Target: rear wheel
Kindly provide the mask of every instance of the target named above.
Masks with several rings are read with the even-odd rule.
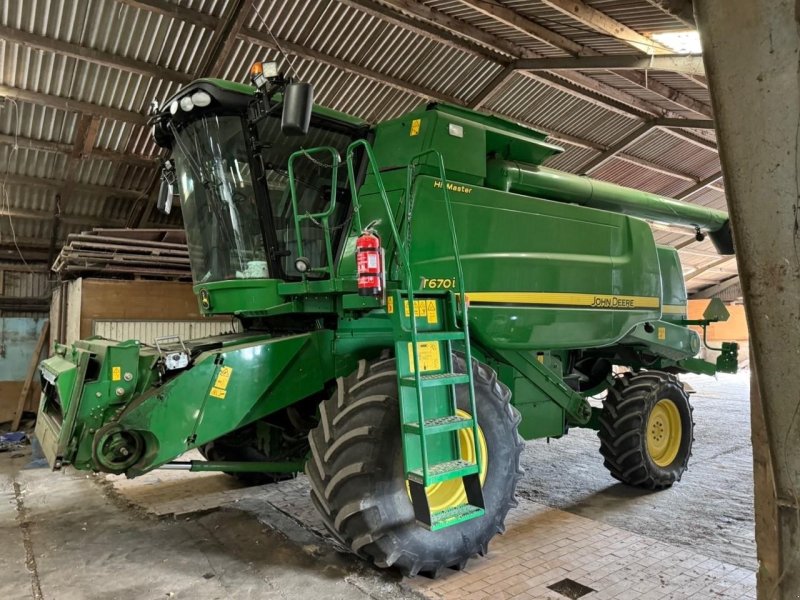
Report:
[[[687,394],[676,376],[658,371],[650,371],[631,376],[621,377],[610,389],[604,402],[600,422],[599,436],[604,463],[613,477],[627,484],[648,489],[665,489],[680,480],[688,465],[693,441],[693,429],[692,408]]]
[[[320,425],[309,434],[312,456],[305,467],[311,483],[313,501],[333,535],[351,550],[382,568],[393,567],[410,576],[423,572],[435,577],[446,567],[462,568],[472,555],[486,553],[489,541],[504,528],[503,522],[509,509],[516,504],[514,492],[521,473],[519,459],[523,444],[517,432],[520,415],[509,403],[510,391],[497,381],[496,374],[484,365],[474,362],[473,369],[482,454],[481,477],[486,508],[485,516],[435,532],[428,531],[416,523],[403,471],[396,366],[393,358],[370,362],[362,361],[357,372],[338,381],[338,392],[320,405]],[[444,482],[427,489],[431,510],[441,510],[466,502],[463,483],[459,480]],[[474,460],[475,450],[472,436],[460,431],[462,458]],[[468,392],[463,385],[457,388],[458,407],[465,413],[468,409]],[[455,371],[465,372],[464,359],[455,354],[453,360]]]

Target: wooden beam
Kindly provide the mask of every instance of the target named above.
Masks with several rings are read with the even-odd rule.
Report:
[[[125,222],[118,219],[110,219],[99,217],[78,215],[61,213],[59,216],[60,221],[65,224],[75,224],[79,225],[103,227],[118,226],[125,226]],[[9,208],[0,208],[0,217],[6,217],[43,221],[48,221],[53,219],[53,212],[45,210]]]
[[[360,76],[383,84],[392,88],[406,93],[410,92],[428,99],[443,101],[453,104],[462,106],[466,104],[464,100],[439,92],[433,89],[396,78],[318,51],[312,50],[294,42],[280,39],[279,44],[283,51],[305,60],[329,65],[346,72]],[[267,32],[250,29],[243,29],[240,34],[242,38],[250,42],[277,51],[278,45]]]
[[[558,49],[573,55],[583,55],[586,50],[582,45],[545,27],[498,3],[485,0],[458,0],[459,3],[470,8],[475,11],[491,18],[527,35]]]
[[[60,55],[74,58],[94,64],[161,80],[172,81],[185,84],[193,80],[191,75],[173,70],[165,67],[116,54],[106,52],[49,37],[42,36],[5,26],[0,25],[0,37],[9,42],[13,42],[29,48],[50,52]]]
[[[110,186],[82,183],[74,183],[74,189],[80,191],[108,196],[116,196],[126,199],[135,199],[140,197],[146,192],[119,188]],[[65,180],[28,176],[22,175],[10,174],[3,177],[5,184],[14,185],[44,187],[59,190],[64,185]]]
[[[218,18],[208,14],[199,12],[192,9],[186,8],[168,0],[115,0],[118,4],[155,13],[161,16],[179,20],[197,26],[212,29],[217,25]]]
[[[503,69],[487,84],[467,103],[468,107],[475,110],[479,109],[495,95],[515,74],[515,68],[508,66]]]
[[[701,56],[691,55],[658,55],[644,56],[640,55],[609,55],[547,58],[535,59],[519,59],[513,64],[516,69],[532,71],[575,70],[650,70],[666,71],[699,75],[704,75],[704,67]]]
[[[498,49],[484,44],[472,43],[473,39],[468,36],[458,34],[456,20],[424,5],[405,0],[339,0],[339,3],[355,8],[364,13],[409,31],[414,31],[421,36],[450,48],[489,60],[504,63],[508,60],[509,54]],[[428,14],[428,18],[422,18],[415,16],[414,10]],[[411,10],[408,9],[414,4],[418,5]],[[446,17],[441,20],[440,15]]]
[[[615,156],[620,152],[646,135],[654,128],[654,121],[649,121],[644,123],[636,129],[615,143],[606,150],[580,167],[579,172],[583,174],[587,174],[603,164]]]
[[[656,127],[669,128],[707,129],[714,129],[715,125],[713,119],[694,119],[672,118],[660,118],[655,121]]]
[[[38,366],[40,356],[46,345],[49,333],[50,321],[46,320],[40,333],[39,337],[29,364],[28,371],[25,379],[23,385],[15,412],[12,420],[11,431],[17,431],[19,427],[25,405],[27,401]]]
[[[695,193],[705,188],[710,186],[722,178],[722,172],[720,171],[711,176],[700,181],[675,196],[675,199],[682,200],[686,199]]]
[[[698,276],[703,273],[720,266],[733,260],[737,260],[735,256],[726,256],[703,266],[692,271],[689,274],[684,276],[684,281],[688,281]]]
[[[671,49],[639,33],[580,0],[542,0],[546,4],[567,15],[581,23],[599,32],[620,40],[646,54],[663,54],[667,55],[675,53]]]
[[[15,145],[22,149],[30,149],[66,155],[70,155],[73,149],[73,145],[57,142],[4,134],[0,134],[0,144],[6,144],[13,147]],[[116,162],[120,162],[140,167],[150,168],[157,165],[157,156],[148,157],[141,155],[135,155],[103,149],[91,148],[88,153],[83,154],[85,158],[96,158]]]
[[[144,126],[148,123],[146,115],[130,111],[62,97],[44,93],[20,89],[0,84],[0,96],[50,107],[70,112],[78,112],[96,115],[102,117]]]
[[[613,71],[616,75],[628,80],[640,87],[648,90],[676,104],[703,116],[713,118],[713,113],[711,107],[697,100],[686,94],[657,81],[641,72],[640,71]]]
[[[224,72],[224,69],[237,42],[237,37],[247,18],[251,14],[252,6],[251,0],[231,0],[223,16],[219,21],[216,26],[203,61],[203,65],[199,72],[202,77],[221,77]]]
[[[715,297],[732,287],[740,283],[739,275],[735,275],[715,285],[710,286],[699,291],[691,295],[691,299],[706,299]]]

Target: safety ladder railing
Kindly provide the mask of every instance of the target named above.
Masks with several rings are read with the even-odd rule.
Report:
[[[360,204],[355,176],[354,156],[357,149],[362,148],[381,201],[403,275],[400,291],[395,291],[397,319],[402,324],[403,305],[407,302],[409,322],[409,338],[401,340],[410,342],[410,377],[399,372],[400,406],[404,445],[404,466],[416,519],[430,529],[439,529],[484,515],[484,505],[479,477],[482,459],[479,435],[467,314],[468,306],[454,220],[443,158],[439,152],[432,149],[416,155],[409,161],[406,185],[407,218],[406,227],[410,227],[413,212],[412,189],[416,167],[423,158],[431,156],[435,159],[439,174],[457,274],[458,295],[448,291],[451,318],[442,320],[456,329],[419,332],[416,297],[442,297],[442,293],[430,292],[416,293],[407,245],[400,235],[374,153],[367,140],[356,140],[347,149],[348,176],[352,194],[355,225],[361,231]],[[430,464],[428,438],[446,433],[452,434],[470,428],[475,459],[469,462],[459,459]],[[457,478],[462,480],[467,499],[466,503],[432,513],[426,490],[426,486]],[[424,375],[420,357],[420,342],[427,343],[437,342],[446,342],[445,373]],[[450,414],[426,420],[426,392],[445,387]],[[418,437],[422,469],[411,469],[405,440],[407,435]],[[468,385],[470,418],[459,416],[455,388],[458,383]],[[463,342],[466,374],[454,373],[452,361],[452,341]],[[402,394],[407,387],[413,387],[416,404],[416,420],[412,422]],[[459,312],[461,316],[461,330],[456,325]],[[456,447],[460,456],[460,441],[456,439]],[[399,355],[402,344],[398,340],[397,349]]]
[[[341,165],[341,158],[337,149],[330,146],[323,146],[310,149],[301,149],[291,154],[288,160],[287,171],[288,175],[295,230],[298,257],[306,257],[303,250],[302,229],[301,225],[306,219],[322,226],[326,252],[326,267],[311,267],[309,271],[328,273],[332,278],[334,274],[334,258],[332,240],[330,233],[330,218],[336,210],[336,201],[338,178],[338,170]],[[297,187],[295,175],[295,161],[299,158],[306,158],[317,164],[327,167],[332,170],[331,181],[331,198],[328,206],[324,211],[317,213],[300,213],[297,195]],[[313,154],[329,153],[331,157],[331,164],[322,163],[313,158]],[[307,274],[303,272],[301,276],[304,280]]]

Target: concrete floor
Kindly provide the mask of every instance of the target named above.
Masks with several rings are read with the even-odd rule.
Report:
[[[157,473],[129,482],[112,482],[78,473],[52,474],[45,470],[21,470],[29,457],[10,458],[8,453],[0,455],[0,598],[92,599],[223,598],[364,598],[465,597],[461,585],[476,573],[455,573],[437,588],[371,569],[353,557],[341,553],[325,535],[307,499],[304,478],[272,487],[240,489],[222,474],[206,480],[166,481]],[[563,519],[551,507],[577,515],[579,527],[618,537],[624,535],[640,548],[661,544],[660,552],[705,558],[728,574],[727,563],[740,580],[755,568],[752,510],[752,483],[749,441],[748,386],[747,376],[722,376],[718,379],[686,378],[695,389],[696,444],[692,464],[683,481],[670,490],[653,494],[632,491],[618,484],[602,469],[595,432],[576,430],[562,440],[530,442],[523,453],[526,473],[518,492],[525,501],[513,521],[534,532],[524,513],[548,514],[547,521]],[[725,586],[696,587],[691,598],[752,597],[748,586],[736,586],[729,580]],[[513,533],[498,541],[494,559],[473,562],[476,572],[502,568],[508,551],[503,544]],[[171,518],[155,518],[144,511],[170,500]],[[690,598],[667,584],[652,597]],[[199,500],[203,486],[212,484],[222,489]],[[602,590],[584,597],[613,597],[609,592],[604,596]],[[475,597],[501,597],[499,592],[481,596],[476,586]],[[530,544],[535,532],[521,536]],[[546,597],[526,592],[525,598]]]

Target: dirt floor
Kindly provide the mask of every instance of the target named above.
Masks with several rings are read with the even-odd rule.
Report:
[[[257,598],[415,598],[420,590],[394,574],[373,570],[354,557],[340,553],[321,526],[307,498],[304,478],[274,486],[241,489],[221,474],[204,479],[170,480],[163,471],[129,482],[74,473],[52,474],[45,469],[22,470],[29,461],[28,451],[14,459],[9,452],[0,456],[0,599],[70,599]],[[518,491],[522,498],[585,517],[603,527],[610,526],[749,570],[755,568],[752,508],[752,484],[747,375],[686,379],[698,392],[693,398],[696,425],[694,458],[683,481],[670,490],[651,494],[632,491],[616,483],[603,468],[595,432],[576,430],[562,440],[529,442],[523,460],[526,473]],[[206,503],[193,500],[204,488]],[[728,597],[720,593],[697,597]],[[169,516],[156,518],[148,511]],[[671,598],[689,597],[676,592]]]

